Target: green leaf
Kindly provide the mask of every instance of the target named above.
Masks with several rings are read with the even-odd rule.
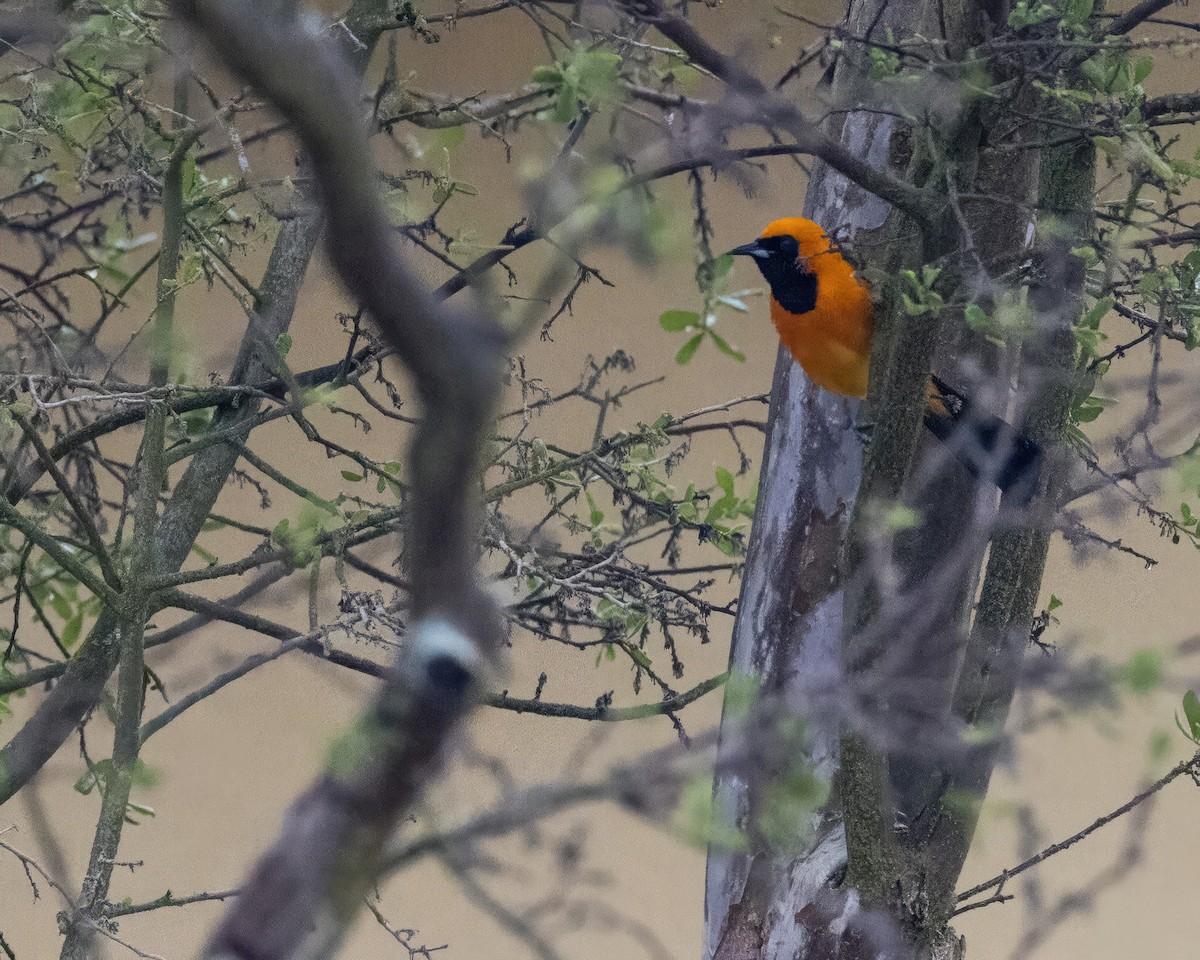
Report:
[[[618,85],[622,56],[616,53],[604,50],[583,50],[578,47],[567,68],[567,76],[573,79],[580,100],[589,106],[599,99],[613,95]]]
[[[976,331],[983,331],[988,329],[990,325],[990,319],[985,311],[978,304],[972,303],[967,305],[964,311],[964,320],[969,328]]]
[[[715,470],[715,475],[717,483],[726,497],[734,498],[734,475],[726,468],[718,466]]]
[[[1133,692],[1141,694],[1148,693],[1157,687],[1162,681],[1165,666],[1161,652],[1151,649],[1146,649],[1135,652],[1130,658],[1123,671],[1126,681]]]
[[[561,123],[568,123],[575,119],[581,107],[593,108],[605,102],[618,99],[621,95],[620,74],[622,58],[619,54],[606,50],[590,50],[578,44],[565,58],[552,67],[542,66],[533,69],[534,81],[557,91],[554,106],[540,115]]]
[[[701,850],[715,849],[740,852],[748,849],[748,842],[745,834],[735,826],[736,818],[727,810],[719,797],[714,797],[711,778],[698,773],[685,787],[681,793],[678,808],[673,816],[672,827],[682,840]]]
[[[1092,14],[1094,7],[1094,0],[1065,0],[1062,16],[1062,22],[1071,25],[1082,25]]]
[[[675,362],[681,365],[687,364],[691,360],[703,339],[705,335],[703,331],[690,338],[680,349],[676,355]]]
[[[452,150],[461,144],[465,138],[465,131],[464,126],[456,126],[448,127],[435,131],[434,138],[438,146],[445,150]]]
[[[1187,725],[1186,730],[1180,722],[1177,714],[1175,719],[1178,727],[1188,738],[1196,742],[1200,742],[1200,699],[1194,690],[1189,690],[1183,697],[1182,706]]]
[[[728,557],[733,557],[738,555],[739,551],[739,544],[731,537],[727,535],[719,535],[712,540],[713,544],[719,552]]]
[[[624,617],[623,611],[620,605],[611,600],[604,598],[597,603],[595,612],[598,619],[609,621],[622,621]]]
[[[559,89],[554,109],[550,115],[552,119],[560,123],[568,123],[575,119],[578,113],[578,101],[573,88],[570,84],[564,83]]]
[[[181,287],[195,283],[202,276],[204,259],[202,254],[198,251],[194,251],[185,255],[179,265],[177,275],[176,286]]]
[[[186,412],[181,416],[185,426],[185,434],[189,437],[196,437],[205,433],[212,425],[213,407]]]
[[[286,332],[282,332],[276,337],[275,346],[280,359],[285,361],[293,345],[293,338]]]
[[[158,785],[160,778],[158,771],[139,757],[135,761],[131,776],[131,783],[135,786],[146,789],[152,788]]]
[[[349,470],[340,471],[342,478],[350,482],[360,482],[364,479],[363,475]]]
[[[645,669],[650,669],[652,666],[652,662],[648,655],[640,648],[632,645],[627,645],[625,649],[629,655],[635,662],[639,666]]]
[[[189,152],[185,156],[180,167],[181,183],[183,195],[188,198],[194,193],[197,185],[198,174],[195,156]]]
[[[1105,408],[1105,401],[1100,398],[1094,397],[1089,397],[1081,404],[1072,411],[1075,420],[1079,423],[1090,423],[1095,421],[1103,412]]]
[[[1183,699],[1183,708],[1187,719],[1194,732],[1200,732],[1200,700],[1195,691],[1189,690],[1185,695]]]
[[[660,314],[659,323],[662,329],[668,332],[680,332],[690,327],[696,327],[700,325],[699,314],[693,311],[669,310]]]
[[[54,591],[49,591],[45,598],[56,613],[64,620],[68,620],[74,615],[74,611],[69,601],[59,593]]]
[[[331,384],[322,384],[301,392],[300,403],[305,407],[312,405],[321,405],[330,410],[335,404],[339,388]]]
[[[585,492],[585,496],[589,507],[589,519],[592,527],[597,527],[603,522],[605,514],[598,508],[592,496],[589,492]]]
[[[60,635],[63,645],[68,650],[72,649],[77,642],[81,633],[83,624],[83,612],[81,610],[66,623]]]
[[[105,759],[92,764],[87,771],[74,783],[74,789],[84,795],[88,795],[94,788],[105,783],[112,770],[112,759]]]
[[[1080,320],[1079,325],[1091,329],[1098,329],[1101,321],[1115,305],[1115,298],[1107,296],[1102,298],[1086,312]]]
[[[1008,16],[1008,26],[1015,30],[1019,30],[1025,27],[1039,24],[1053,17],[1057,12],[1053,5],[1035,0],[1019,0]]]
[[[709,331],[710,335],[718,349],[723,353],[739,362],[745,362],[746,358],[745,354],[730,344],[723,338],[714,332]]]
[[[1105,71],[1095,58],[1091,58],[1084,61],[1079,68],[1080,73],[1098,90],[1104,90],[1106,78]]]
[[[711,268],[711,274],[714,281],[722,279],[730,273],[735,258],[730,254],[724,254],[717,257],[712,261]]]
[[[755,817],[756,832],[767,840],[773,849],[801,851],[809,843],[818,810],[824,805],[829,793],[829,783],[816,775],[811,765],[800,759],[803,755],[798,749],[794,766],[771,784],[759,802]]]

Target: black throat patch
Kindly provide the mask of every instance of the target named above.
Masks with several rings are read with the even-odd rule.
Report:
[[[756,261],[762,275],[767,281],[774,299],[787,311],[794,314],[803,314],[812,311],[817,303],[818,287],[818,279],[816,274],[800,268],[794,259],[790,262],[781,257],[774,256]]]
[[[798,240],[790,235],[784,234],[761,238],[754,243],[736,251],[753,256],[755,263],[767,282],[774,298],[784,309],[794,314],[803,314],[815,309],[818,291],[817,275],[807,269],[807,262],[801,260]]]

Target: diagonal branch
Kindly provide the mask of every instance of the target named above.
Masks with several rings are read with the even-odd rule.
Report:
[[[412,590],[411,646],[356,726],[332,752],[329,768],[292,805],[278,838],[251,873],[238,900],[221,921],[207,948],[205,956],[265,960],[328,955],[336,948],[382,866],[380,852],[399,819],[431,777],[449,736],[473,700],[484,662],[498,655],[502,637],[494,606],[477,581],[475,565],[480,507],[477,486],[479,456],[492,421],[506,337],[491,318],[476,310],[440,304],[419,282],[388,219],[375,182],[356,79],[328,39],[285,10],[248,7],[233,0],[178,0],[173,6],[209,40],[222,60],[265,95],[293,125],[311,161],[326,216],[330,257],[343,282],[372,316],[414,380],[426,410],[409,455],[406,554]]]
[[[793,136],[802,151],[820,159],[864,189],[889,202],[922,224],[931,223],[936,212],[932,195],[872,165],[823,132],[818,125],[803,115],[794,104],[770,91],[762,81],[733,58],[723,54],[706,41],[686,19],[668,9],[661,0],[619,0],[619,5],[639,20],[652,26],[678,46],[694,64],[718,77],[732,90],[745,98],[761,122],[784,129]]]
[[[1185,774],[1195,777],[1200,769],[1200,751],[1177,765],[1160,778],[1119,807],[1096,820],[1072,836],[1049,846],[1012,868],[957,895],[956,901],[961,902],[993,888],[1002,886],[1009,879],[1039,864],[1050,857],[1073,846],[1101,828],[1129,812]],[[960,908],[955,912],[962,912],[983,904],[971,904]]]
[[[1143,1],[1119,16],[1102,31],[1110,35],[1125,35],[1166,7],[1172,5],[1176,0],[1143,0]]]
[[[101,583],[97,589],[107,604],[85,641],[63,669],[62,680],[51,689],[32,716],[0,751],[0,805],[5,802],[36,774],[97,703],[118,659],[119,609]],[[307,209],[283,223],[258,290],[263,309],[252,315],[228,384],[242,386],[266,380],[272,375],[260,358],[260,344],[271,343],[289,326],[321,224],[314,210]],[[200,450],[175,488],[159,522],[156,548],[160,571],[180,569],[237,461],[238,450],[225,443]],[[214,429],[231,428],[254,419],[260,406],[253,395],[237,406],[223,412],[214,422]],[[366,56],[378,35],[358,28],[357,35],[370,41],[365,50],[356,52],[356,70],[366,70]],[[361,8],[377,6],[378,0],[356,0],[347,19],[354,19]],[[8,515],[11,508],[0,498],[0,514]],[[6,493],[10,500],[19,499],[10,488]]]

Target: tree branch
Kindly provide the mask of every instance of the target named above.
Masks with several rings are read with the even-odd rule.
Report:
[[[108,896],[113,868],[127,817],[130,794],[140,751],[139,727],[144,703],[144,635],[151,602],[146,584],[158,567],[157,533],[159,496],[166,478],[165,437],[167,414],[162,404],[151,401],[139,453],[134,511],[134,528],[127,579],[120,606],[117,689],[111,762],[103,782],[101,805],[90,856],[76,910],[68,924],[61,953],[62,960],[85,960],[92,952],[93,937]],[[163,230],[159,256],[149,386],[160,389],[166,385],[174,352],[175,309],[180,251],[186,218],[183,207],[183,166],[189,146],[196,140],[180,132],[171,152],[163,179]],[[186,113],[187,76],[180,73],[175,82],[174,111],[177,126]]]
[[[1106,27],[1101,32],[1111,35],[1125,35],[1161,10],[1173,4],[1176,0],[1142,0],[1144,1],[1119,16]]]
[[[618,0],[618,5],[642,22],[652,26],[678,46],[694,64],[718,77],[733,91],[746,99],[761,122],[782,128],[792,135],[802,150],[822,160],[862,188],[891,203],[921,224],[930,224],[935,218],[935,197],[920,189],[895,177],[886,170],[877,168],[852,152],[842,143],[829,137],[789,101],[778,96],[737,60],[722,53],[707,42],[686,19],[671,11],[659,0]]]
[[[203,33],[226,64],[249,80],[292,122],[312,162],[327,218],[330,256],[343,281],[373,317],[412,376],[426,409],[409,456],[408,533],[405,546],[412,587],[413,623],[405,662],[388,676],[370,709],[334,755],[331,767],[293,804],[277,841],[251,873],[238,900],[215,931],[205,956],[265,960],[328,954],[336,947],[380,869],[380,849],[400,816],[429,780],[448,736],[471,701],[484,658],[496,656],[502,639],[492,602],[478,584],[474,570],[479,504],[474,490],[482,448],[500,386],[500,360],[507,343],[498,326],[479,311],[447,308],[421,287],[387,218],[376,185],[359,104],[358,83],[327,40],[284,11],[249,8],[232,0],[177,0],[174,7]]]
[[[67,664],[58,683],[0,753],[0,804],[4,803],[43,766],[98,701],[119,657],[120,608],[105,594],[103,581],[98,587],[88,584],[106,598],[106,606],[83,644]],[[308,207],[282,224],[259,288],[262,309],[252,316],[227,382],[235,386],[264,381],[272,375],[261,360],[264,344],[272,344],[291,322],[300,288],[319,234],[319,220],[315,211]],[[238,451],[227,444],[218,444],[199,452],[192,460],[162,514],[158,525],[157,546],[159,571],[179,570],[237,461]],[[251,397],[214,419],[214,431],[255,418],[259,405]],[[378,34],[359,29],[358,36],[371,42],[351,53],[357,71],[365,70],[367,58]],[[355,0],[347,19],[378,0]],[[12,509],[0,499],[0,514]]]
[[[1178,764],[1162,777],[1119,807],[1096,820],[1072,836],[1049,846],[1017,865],[1004,871],[1000,874],[957,895],[956,900],[960,902],[1003,884],[1009,879],[1039,864],[1052,856],[1073,846],[1101,828],[1129,812],[1185,774],[1195,777],[1200,771],[1200,751]],[[958,913],[979,905],[973,904],[959,908]]]

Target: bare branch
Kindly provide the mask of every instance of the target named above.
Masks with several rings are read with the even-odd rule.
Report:
[[[292,807],[278,840],[252,872],[240,897],[212,936],[206,955],[267,960],[326,953],[336,946],[378,872],[380,843],[432,773],[448,735],[467,706],[484,657],[494,656],[500,645],[498,620],[474,573],[479,504],[473,490],[479,454],[500,384],[500,360],[506,339],[498,326],[478,311],[449,309],[428,294],[407,264],[401,243],[388,221],[375,183],[356,80],[326,38],[283,10],[267,12],[227,0],[179,1],[175,7],[206,35],[227,65],[243,74],[292,121],[311,159],[327,215],[330,255],[344,282],[373,316],[414,379],[426,409],[410,455],[409,533],[406,542],[415,618],[405,664],[389,676],[374,703],[331,767]]]
[[[1017,865],[1004,871],[1000,874],[957,895],[957,901],[961,902],[993,888],[1001,886],[1009,879],[1041,863],[1050,857],[1073,846],[1101,828],[1129,812],[1185,774],[1195,778],[1200,772],[1200,751],[1178,764],[1158,780],[1113,811],[1099,818],[1072,836],[1049,846]],[[959,912],[966,909],[983,904],[960,908]]]
[[[1124,35],[1128,33],[1163,9],[1173,4],[1176,0],[1141,0],[1143,1],[1119,16],[1101,31],[1110,35]]]
[[[512,711],[550,717],[613,722],[645,718],[657,715],[669,715],[697,700],[709,692],[722,686],[729,676],[727,672],[711,678],[682,693],[658,702],[622,707],[615,707],[600,705],[588,708],[562,703],[550,703],[535,699],[520,699],[511,697],[506,693],[488,698],[486,702],[491,706]]]
[[[679,46],[695,65],[714,74],[751,104],[753,113],[768,125],[777,125],[791,134],[803,151],[821,159],[855,183],[907,213],[919,223],[931,222],[934,211],[934,198],[917,188],[896,178],[886,171],[875,167],[851,151],[842,143],[827,136],[814,122],[803,116],[793,103],[774,94],[736,59],[724,55],[705,40],[686,19],[671,11],[659,0],[619,0],[619,5],[641,21],[652,26]]]

